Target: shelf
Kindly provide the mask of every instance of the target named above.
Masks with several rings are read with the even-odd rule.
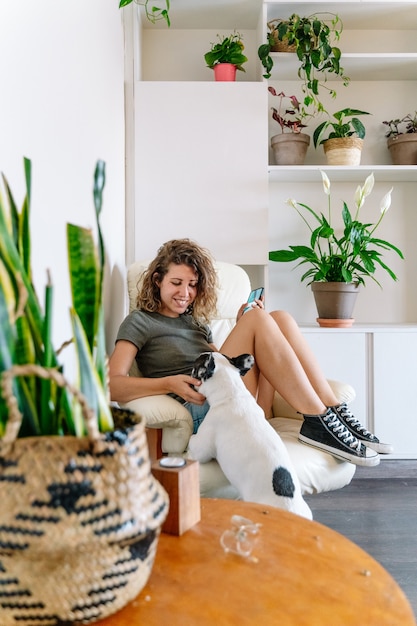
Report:
[[[336,14],[340,17],[346,30],[415,30],[417,22],[417,2],[413,0],[404,1],[370,0],[358,0],[321,2],[296,0],[286,2],[270,0],[266,2],[268,21],[275,18],[285,19],[294,13],[306,16],[320,12],[328,12]]]
[[[417,80],[417,53],[342,53],[342,59],[341,63],[347,76],[352,80],[359,81],[384,81]],[[287,53],[271,53],[274,64],[271,80],[298,80],[297,73],[300,64],[295,54]],[[337,75],[328,74],[328,81],[341,80]]]
[[[413,0],[404,1],[368,0],[359,0],[320,2],[295,0],[288,2],[270,0],[264,3],[267,9],[267,21],[276,18],[287,18],[293,13],[304,15],[325,11],[338,14],[342,18],[345,29],[376,30],[415,30],[417,22],[417,2]],[[259,20],[262,10],[262,0],[189,0],[175,0],[171,5],[170,11],[171,23],[171,29],[244,29],[255,30],[258,26]],[[144,18],[143,27],[147,29],[167,29],[166,24],[162,21],[152,24]]]
[[[350,328],[323,328],[316,324],[300,324],[300,328],[303,332],[314,333],[321,333],[325,332],[326,334],[335,333],[345,333],[349,334],[356,333],[417,333],[417,325],[414,323],[393,323],[389,324],[383,323],[354,323]]]
[[[173,0],[170,7],[171,30],[178,29],[207,29],[220,30],[224,29],[253,30],[257,28],[262,6],[262,0]],[[166,29],[167,27],[163,19],[153,24],[143,18],[142,23],[145,29]],[[145,13],[142,6],[140,10],[142,17]]]
[[[304,166],[275,166],[271,165],[268,167],[269,179],[270,182],[321,182],[320,170],[325,171],[331,180],[337,182],[363,182],[368,175],[373,172],[377,181],[392,182],[417,182],[417,166],[398,166],[372,165],[350,166],[330,166],[324,165]]]

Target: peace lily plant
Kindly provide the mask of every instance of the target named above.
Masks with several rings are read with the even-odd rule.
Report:
[[[342,215],[344,226],[343,234],[339,237],[332,225],[330,182],[325,172],[321,171],[324,192],[328,198],[327,217],[322,213],[318,214],[310,207],[291,198],[286,203],[296,210],[310,231],[310,245],[289,246],[289,249],[269,252],[269,260],[279,262],[299,261],[298,265],[306,265],[310,268],[302,275],[301,281],[308,280],[309,284],[316,281],[331,282],[352,282],[365,285],[365,278],[371,278],[380,285],[373,275],[378,267],[384,269],[394,281],[398,279],[395,274],[382,259],[382,251],[392,250],[403,259],[403,253],[394,245],[375,236],[375,232],[385,216],[391,204],[392,187],[383,197],[380,204],[380,216],[376,223],[364,223],[359,220],[361,211],[366,199],[372,192],[374,185],[374,177],[373,173],[367,177],[363,186],[358,186],[354,197],[355,211],[353,217],[347,204],[343,202]],[[316,223],[311,225],[308,219],[310,213]]]

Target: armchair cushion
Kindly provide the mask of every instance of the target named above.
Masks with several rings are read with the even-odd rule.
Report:
[[[136,399],[125,404],[123,406],[131,410],[142,417],[145,421],[148,428],[162,428],[162,452],[174,455],[182,455],[188,446],[188,442],[193,431],[193,421],[190,413],[182,404],[173,398],[167,395],[156,395]]]

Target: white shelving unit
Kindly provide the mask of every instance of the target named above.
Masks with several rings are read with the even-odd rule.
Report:
[[[372,171],[377,182],[373,193],[362,210],[369,210],[370,221],[375,222],[378,216],[378,201],[390,187],[394,187],[392,206],[378,235],[395,243],[404,251],[406,262],[398,262],[391,256],[387,262],[399,276],[398,284],[379,275],[383,289],[369,282],[360,295],[355,312],[357,321],[352,329],[323,329],[310,324],[316,312],[310,291],[297,282],[303,271],[289,271],[290,265],[271,263],[269,269],[270,307],[289,309],[302,325],[304,335],[316,354],[326,375],[351,382],[355,388],[357,396],[353,407],[358,416],[366,416],[368,428],[377,432],[381,439],[392,442],[395,449],[392,458],[417,458],[417,432],[408,408],[409,391],[417,385],[417,297],[414,286],[417,258],[414,241],[417,230],[417,223],[414,198],[417,192],[417,166],[392,166],[386,146],[384,119],[400,117],[417,109],[417,2],[365,1],[354,2],[269,2],[264,4],[263,14],[266,22],[276,17],[284,18],[294,13],[305,15],[323,11],[335,12],[343,19],[344,29],[339,46],[342,50],[342,64],[351,81],[347,88],[333,80],[331,86],[337,90],[337,100],[326,103],[330,113],[346,107],[358,108],[372,113],[372,117],[363,117],[367,132],[361,165],[357,167],[326,166],[323,153],[310,147],[306,165],[294,168],[269,165],[270,197],[270,249],[286,248],[290,244],[304,244],[309,235],[299,217],[285,203],[286,198],[293,197],[319,211],[327,210],[319,169],[326,171],[332,183],[332,213],[336,214],[342,200],[352,204],[354,190]],[[292,54],[273,54],[274,67],[270,81],[278,90],[297,95],[296,60]],[[269,120],[269,136],[277,133],[275,122]]]
[[[417,182],[417,170],[416,166],[392,166],[388,165],[348,166],[329,166],[325,164],[319,165],[303,165],[296,168],[289,166],[278,166],[270,165],[268,169],[269,175],[269,181],[273,183],[288,182],[295,183],[300,181],[300,179],[304,182],[317,182],[320,178],[320,170],[324,169],[333,182],[350,182],[363,183],[364,178],[373,172],[375,176],[379,181],[383,181],[396,183],[411,182]]]
[[[417,1],[356,0],[327,2],[240,0],[205,1],[176,0],[171,9],[172,28],[138,21],[139,8],[133,7],[134,32],[130,39],[134,61],[129,76],[133,76],[128,142],[135,138],[128,164],[131,207],[127,217],[127,234],[131,259],[153,255],[156,246],[169,236],[188,236],[197,238],[223,260],[239,263],[249,270],[253,283],[265,280],[268,308],[285,308],[294,315],[319,357],[326,374],[353,383],[357,391],[356,409],[360,418],[396,447],[395,458],[417,458],[417,432],[414,438],[409,406],[410,388],[417,387],[417,292],[414,285],[417,272],[417,250],[414,242],[417,231],[417,166],[399,167],[391,164],[382,121],[414,112],[417,107]],[[274,18],[284,19],[294,13],[305,15],[326,11],[340,15],[345,25],[339,45],[342,50],[342,64],[350,80],[348,88],[332,80],[338,98],[325,104],[330,113],[350,106],[373,114],[363,119],[367,133],[360,167],[327,167],[323,153],[310,146],[305,165],[294,168],[273,166],[268,149],[268,138],[277,132],[270,117],[266,86],[256,49],[266,38],[266,22]],[[373,223],[379,214],[379,200],[393,186],[392,204],[378,235],[397,244],[405,252],[406,262],[391,258],[389,264],[400,278],[398,283],[379,275],[383,289],[370,282],[360,295],[355,309],[356,325],[348,330],[321,329],[313,324],[316,316],[312,294],[299,280],[302,272],[287,264],[267,263],[268,251],[305,242],[307,234],[299,217],[284,202],[290,196],[319,210],[327,210],[319,169],[325,170],[331,180],[333,212],[342,200],[352,204],[355,189],[373,171],[376,182],[374,191],[365,206]],[[243,34],[248,62],[245,74],[238,72],[237,83],[228,86],[216,84],[202,57],[218,34],[228,34],[236,29]],[[286,93],[301,95],[294,54],[275,54],[271,83]],[[307,131],[312,135],[318,119]],[[209,171],[210,185],[203,184]],[[250,150],[245,151],[245,137]]]

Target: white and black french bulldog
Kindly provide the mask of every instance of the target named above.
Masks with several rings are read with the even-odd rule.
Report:
[[[312,512],[302,496],[298,478],[294,470],[287,450],[279,435],[268,422],[262,410],[244,384],[241,377],[249,371],[255,362],[252,355],[246,353],[232,359],[216,352],[208,352],[200,355],[196,361],[191,375],[202,381],[197,390],[206,397],[210,408],[197,433],[190,438],[189,451],[193,459],[203,463],[212,459],[216,459],[230,483],[239,491],[243,500],[266,504],[281,508],[312,520]]]

